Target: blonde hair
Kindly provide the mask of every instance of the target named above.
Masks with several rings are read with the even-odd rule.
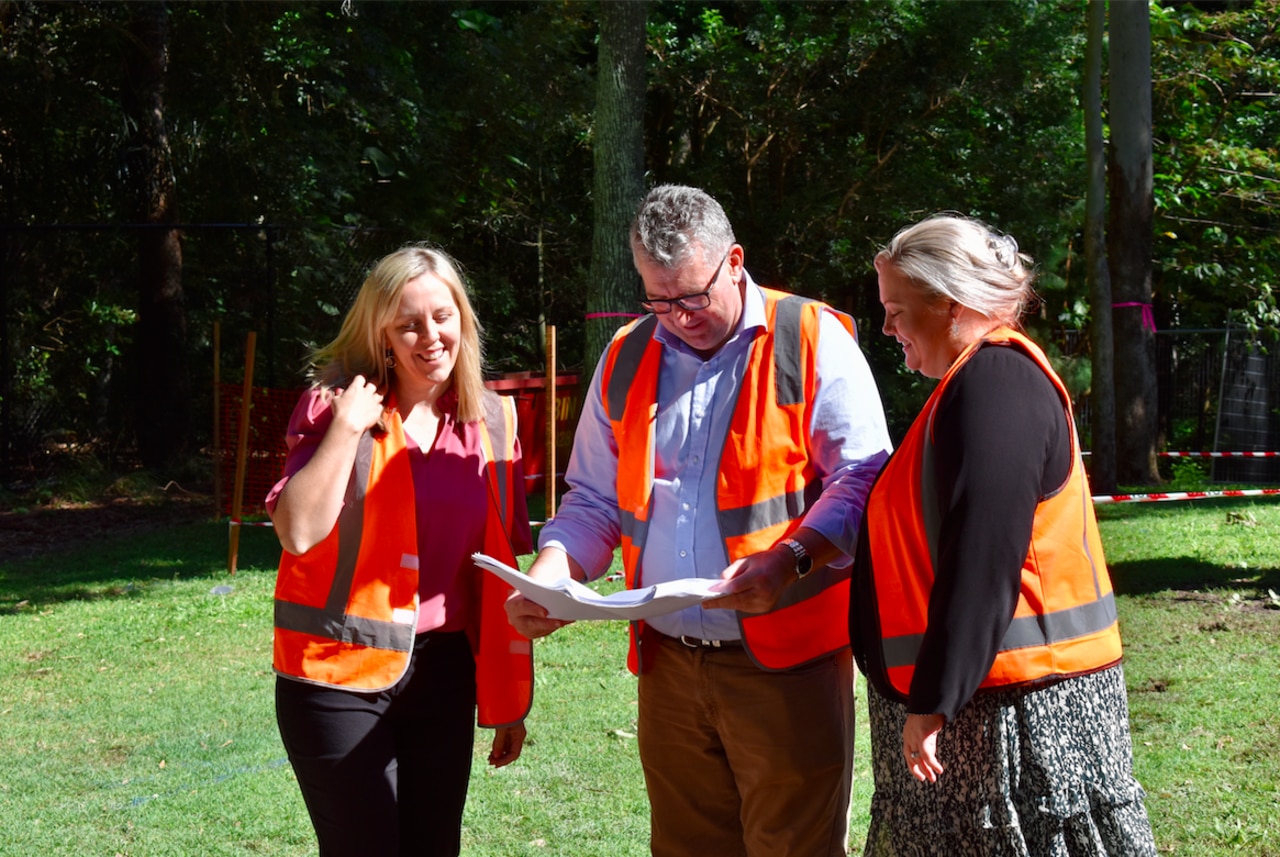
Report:
[[[384,391],[394,387],[394,370],[386,366],[386,347],[383,332],[397,314],[405,284],[424,275],[430,275],[446,286],[459,310],[461,333],[458,355],[451,378],[457,396],[459,422],[474,422],[483,418],[483,360],[481,340],[482,330],[471,304],[456,262],[442,250],[423,243],[415,243],[401,248],[379,260],[370,271],[345,318],[336,338],[310,355],[312,384],[329,388],[345,386],[357,374],[363,375]]]
[[[874,260],[877,271],[889,264],[934,300],[954,301],[1002,324],[1016,326],[1034,295],[1031,258],[1018,250],[1017,242],[1010,236],[997,232],[978,220],[955,215],[939,214],[900,230]]]

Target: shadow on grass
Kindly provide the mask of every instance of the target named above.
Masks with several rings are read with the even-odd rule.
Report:
[[[63,540],[49,539],[34,556],[0,562],[0,615],[32,610],[62,602],[137,597],[146,582],[205,577],[226,579],[230,528],[225,520],[179,521],[142,528],[135,520],[115,520],[116,526],[102,526],[101,514],[80,514],[78,510],[60,510],[56,513],[63,533],[69,534],[77,528],[94,527],[64,541],[75,547],[61,547]],[[1109,567],[1116,592],[1122,595],[1141,595],[1173,590],[1253,593],[1270,589],[1280,593],[1280,568],[1241,569],[1195,559],[1167,557],[1116,562]],[[279,545],[270,527],[241,527],[237,565],[242,573],[274,571],[279,559]]]
[[[1148,560],[1137,560],[1120,562],[1109,565],[1113,586],[1118,595],[1140,595],[1172,590],[1187,591],[1252,592],[1258,589],[1280,591],[1280,568],[1245,569],[1218,565],[1195,559],[1166,557]]]
[[[52,549],[35,556],[0,563],[0,615],[39,610],[62,602],[137,597],[149,582],[205,578],[234,580],[227,573],[229,537],[227,521],[200,521],[149,530],[102,535],[91,542],[63,550]],[[241,573],[274,570],[279,559],[279,546],[270,528],[242,527],[237,566]]]

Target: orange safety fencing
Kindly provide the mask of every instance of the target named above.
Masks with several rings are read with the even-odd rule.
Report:
[[[282,475],[286,453],[286,429],[293,410],[303,392],[302,388],[286,389],[252,387],[240,513],[242,519],[265,515],[264,501],[269,490]],[[233,512],[233,489],[237,464],[236,455],[240,426],[243,391],[242,384],[220,383],[218,387],[220,448],[215,450],[219,496],[219,514],[230,516]]]
[[[286,431],[293,411],[302,394],[303,388],[274,389],[252,385],[257,333],[248,332],[245,347],[244,380],[240,385],[221,382],[220,356],[215,356],[214,372],[215,418],[214,433],[215,497],[220,514],[229,516],[228,572],[235,574],[240,530],[246,517],[259,518],[265,516],[265,497],[282,475],[287,454]],[[567,461],[582,401],[578,376],[556,374],[554,358],[554,328],[548,327],[548,370],[541,379],[525,372],[485,383],[492,390],[515,397],[519,438],[523,455],[526,497],[548,488],[548,513],[554,514],[555,489],[561,486],[562,463]],[[550,393],[555,403],[554,422],[547,415],[548,386],[545,377],[556,378]],[[220,326],[215,323],[213,335],[215,355],[220,355]],[[247,415],[244,410],[245,398],[250,401]]]
[[[487,387],[504,395],[514,396],[516,403],[518,434],[522,451],[526,496],[532,496],[544,492],[548,468],[547,441],[548,427],[546,387],[545,377],[533,376],[526,373],[518,373],[485,383]],[[556,375],[555,408],[555,475],[557,491],[564,490],[563,475],[572,447],[573,435],[582,406],[582,393],[578,375],[573,374]]]
[[[302,393],[302,388],[279,389],[252,387],[240,514],[243,519],[265,515],[264,499],[282,473],[287,452],[285,437],[290,416]],[[547,427],[545,380],[537,377],[501,378],[485,383],[489,388],[516,399],[518,430],[523,456],[526,494],[531,496],[544,491],[547,469]],[[239,435],[243,393],[242,384],[222,383],[218,385],[220,449],[215,450],[218,482],[223,488],[219,493],[219,513],[227,517],[233,513],[233,490],[236,468],[236,439]],[[561,488],[582,400],[577,375],[557,376],[556,412],[556,480]]]

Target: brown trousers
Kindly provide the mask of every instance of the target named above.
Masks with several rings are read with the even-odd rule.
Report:
[[[646,668],[639,680],[639,750],[651,807],[651,850],[654,857],[843,857],[846,853],[854,739],[853,675],[849,651],[780,673],[760,670],[741,647],[691,649],[671,638],[658,636],[658,645],[646,649]]]

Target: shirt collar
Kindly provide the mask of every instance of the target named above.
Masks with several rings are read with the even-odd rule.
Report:
[[[765,329],[767,325],[763,291],[744,269],[744,276],[746,283],[743,312],[740,321],[739,331],[748,330]]]

